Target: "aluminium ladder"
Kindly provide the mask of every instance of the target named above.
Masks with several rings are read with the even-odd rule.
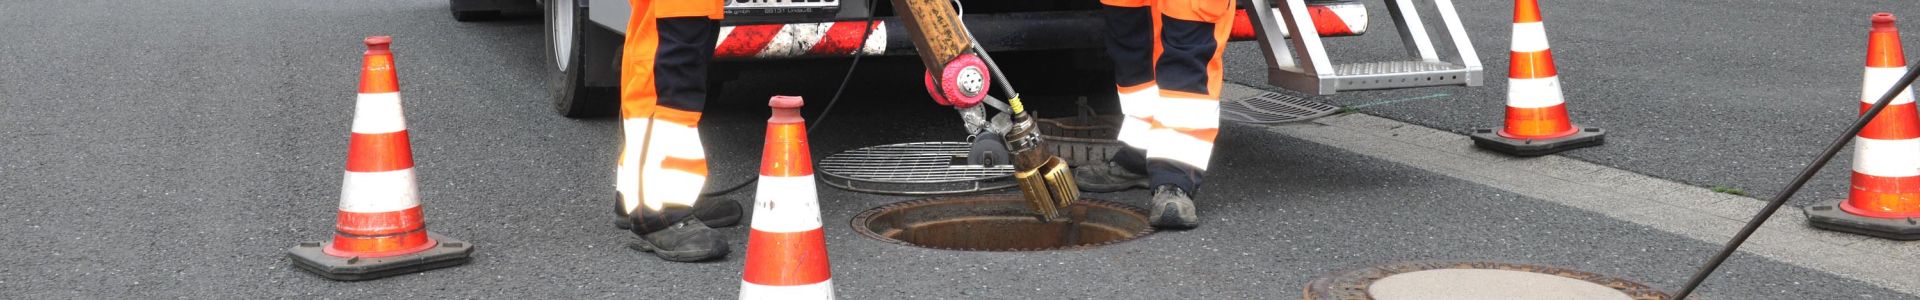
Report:
[[[1252,19],[1255,32],[1268,64],[1268,78],[1271,85],[1311,94],[1328,95],[1343,91],[1406,88],[1457,85],[1478,86],[1483,84],[1483,68],[1474,51],[1451,0],[1431,0],[1439,14],[1445,30],[1455,48],[1453,60],[1445,60],[1438,54],[1415,5],[1416,0],[1385,0],[1391,17],[1412,60],[1334,64],[1322,44],[1322,38],[1315,29],[1305,0],[1275,0],[1280,7],[1274,7],[1266,0],[1240,0]],[[1285,26],[1293,37],[1284,36],[1279,26]]]

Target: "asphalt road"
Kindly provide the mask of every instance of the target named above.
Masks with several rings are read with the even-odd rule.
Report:
[[[0,7],[0,108],[0,245],[0,298],[351,298],[374,297],[502,298],[541,295],[555,298],[734,297],[742,256],[705,264],[672,264],[622,247],[632,234],[611,228],[607,216],[615,122],[559,118],[545,107],[538,22],[524,19],[489,23],[454,23],[440,1],[8,1]],[[1205,227],[1091,250],[1039,253],[973,253],[893,246],[855,235],[844,221],[864,209],[907,199],[821,189],[837,290],[845,298],[1295,298],[1302,284],[1322,274],[1388,262],[1431,259],[1484,259],[1560,265],[1626,277],[1662,287],[1676,287],[1716,245],[1284,137],[1254,127],[1228,126],[1212,184],[1200,202]],[[283,255],[287,246],[329,237],[339,188],[362,36],[393,34],[430,230],[479,246],[471,265],[367,282],[333,282],[293,269]],[[879,66],[863,72],[847,98],[812,138],[817,154],[883,143],[959,139],[953,117],[925,99],[910,68]],[[800,94],[818,103],[832,92],[836,70],[798,69],[749,74],[726,91],[704,126],[717,184],[754,177],[765,110],[759,103],[772,94]],[[1894,299],[1911,297],[1823,273],[1742,254],[1701,295],[1715,299]],[[1614,145],[1581,153],[1635,149],[1633,135],[1621,131]],[[1144,192],[1096,196],[1140,205]],[[1437,103],[1379,106],[1383,114]],[[743,250],[744,227],[725,230]],[[1709,87],[1721,81],[1707,79],[1680,85]]]
[[[1906,1],[1764,1],[1708,0],[1649,3],[1629,1],[1541,1],[1546,26],[1571,115],[1576,123],[1609,130],[1606,146],[1565,152],[1566,156],[1700,186],[1734,188],[1763,200],[1776,194],[1856,117],[1870,14],[1884,10],[1902,17],[1905,45],[1920,45],[1920,6]],[[1455,132],[1501,126],[1504,110],[1512,7],[1506,1],[1455,1],[1489,77],[1484,87],[1449,87],[1344,93],[1315,99],[1346,106],[1366,106],[1359,111]],[[1376,17],[1371,21],[1374,31],[1362,37],[1328,39],[1327,45],[1336,62],[1403,60],[1408,57],[1382,6],[1369,0]],[[1823,169],[1793,203],[1846,197],[1851,149]],[[1242,43],[1229,48],[1227,67],[1231,81],[1266,88],[1265,64],[1255,43]],[[1434,21],[1438,16],[1430,12],[1422,16]]]

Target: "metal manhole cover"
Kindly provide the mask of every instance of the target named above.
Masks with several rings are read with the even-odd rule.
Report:
[[[816,164],[821,180],[830,186],[858,192],[904,195],[942,195],[990,191],[1014,187],[1016,183],[1010,178],[1014,168],[1009,164],[987,167],[965,164],[970,145],[964,142],[922,142],[874,146],[846,151],[828,156]]]
[[[1489,299],[1606,299],[1665,300],[1673,297],[1660,290],[1635,282],[1615,277],[1558,267],[1499,262],[1471,261],[1419,261],[1395,263],[1345,272],[1314,280],[1306,286],[1306,300]]]
[[[1332,114],[1340,110],[1339,106],[1313,101],[1305,98],[1287,94],[1272,92],[1266,92],[1254,97],[1225,101],[1221,108],[1221,119],[1229,121],[1258,124],[1271,124],[1302,121],[1308,120]]]
[[[890,243],[925,248],[966,251],[1036,251],[1077,249],[1101,246],[1132,240],[1153,233],[1154,229],[1146,219],[1147,212],[1139,208],[1119,203],[1083,198],[1062,210],[1062,220],[1044,223],[1034,216],[1025,199],[1017,193],[923,199],[889,204],[862,212],[851,221],[855,231],[865,236]]]

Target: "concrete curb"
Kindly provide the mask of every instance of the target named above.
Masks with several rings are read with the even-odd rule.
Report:
[[[1369,115],[1356,113],[1325,117],[1314,121],[1265,127],[1272,132],[1560,204],[1594,212],[1717,245],[1726,243],[1765,203],[1752,198],[1714,192],[1708,189],[1555,155],[1527,158],[1511,157],[1475,148],[1468,136]],[[1843,276],[1911,295],[1920,295],[1920,276],[1911,276],[1912,270],[1920,270],[1920,249],[1903,242],[1818,230],[1810,227],[1800,209],[1784,206],[1740,250],[1794,265]],[[1247,98],[1264,91],[1230,82],[1224,89],[1224,99]],[[1700,253],[1702,264],[1710,253]]]

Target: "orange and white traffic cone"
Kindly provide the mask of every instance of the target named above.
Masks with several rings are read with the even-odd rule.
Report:
[[[770,102],[774,114],[769,120],[754,208],[740,293],[740,299],[834,299],[827,248],[825,243],[804,120],[800,115],[802,97],[776,96]]]
[[[1896,96],[1855,138],[1850,197],[1846,199],[1825,201],[1807,207],[1806,212],[1812,225],[1818,228],[1903,240],[1920,240],[1920,226],[1911,221],[1920,217],[1920,112],[1916,111],[1915,99],[1910,88],[1902,88],[1902,93]],[[1873,15],[1859,109],[1863,113],[1900,79],[1907,70],[1893,14],[1882,12]]]
[[[1604,130],[1597,128],[1583,128],[1571,122],[1564,103],[1564,97],[1552,56],[1537,0],[1516,0],[1512,33],[1506,119],[1504,129],[1476,129],[1471,136],[1477,146],[1490,150],[1518,156],[1540,156],[1577,148],[1599,145],[1604,142]]]
[[[365,280],[464,264],[474,248],[465,242],[428,233],[420,204],[410,148],[392,55],[388,48],[392,38],[385,36],[365,38],[368,49],[365,54],[341,197],[338,208],[336,234],[331,242],[307,242],[291,248],[288,256],[298,267],[334,280]]]

